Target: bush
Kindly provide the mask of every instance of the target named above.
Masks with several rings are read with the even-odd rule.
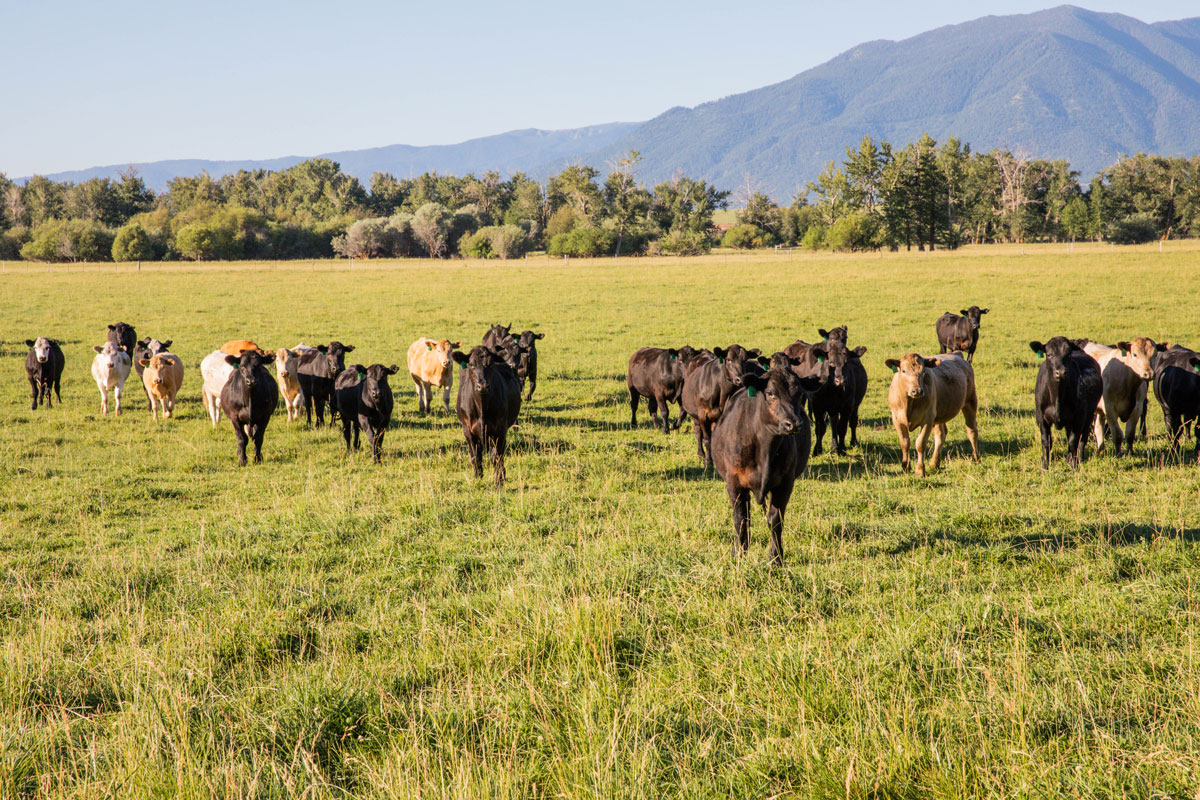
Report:
[[[826,232],[824,227],[818,224],[812,224],[807,230],[802,238],[800,243],[802,247],[815,251],[827,247],[825,239]]]
[[[711,250],[712,241],[704,232],[682,229],[668,232],[658,240],[656,250],[659,252],[672,255],[687,256],[706,254]]]
[[[547,253],[553,256],[562,255],[584,257],[592,257],[610,254],[614,251],[616,237],[614,232],[605,228],[592,227],[588,228],[580,228],[553,236],[547,249]]]
[[[483,228],[475,233],[464,237],[460,240],[459,251],[463,257],[487,259],[492,256],[489,228]]]
[[[359,220],[353,223],[344,235],[335,238],[332,243],[334,252],[348,258],[377,258],[391,255],[394,249],[388,218],[372,218]]]
[[[59,262],[64,261],[101,261],[110,259],[114,238],[107,229],[94,222],[79,220],[50,220],[34,229],[30,240],[21,246],[20,253],[22,258],[30,260]]]
[[[1106,232],[1106,239],[1112,243],[1121,244],[1139,244],[1149,242],[1158,238],[1157,224],[1153,215],[1144,212],[1130,215],[1120,220],[1110,223]]]
[[[556,236],[570,232],[578,227],[576,215],[569,207],[563,206],[553,213],[547,223],[545,231],[547,239],[551,239]]]
[[[740,249],[752,249],[765,247],[770,236],[767,232],[755,225],[746,223],[733,226],[725,233],[721,241],[722,246]]]
[[[501,225],[481,228],[476,232],[460,240],[459,253],[466,257],[511,259],[519,257],[524,254],[527,242],[525,231],[521,227],[514,225]]]
[[[22,246],[32,238],[29,228],[22,226],[18,226],[0,233],[0,259],[19,259]]]
[[[865,212],[851,212],[837,219],[825,234],[825,245],[835,250],[846,251],[856,251],[878,248],[878,222],[873,216]]]
[[[118,231],[114,240],[111,252],[113,260],[117,262],[151,260],[155,257],[155,249],[152,241],[146,230],[139,223],[128,223]]]
[[[185,258],[199,260],[212,259],[233,260],[269,257],[272,253],[273,233],[265,218],[260,212],[246,208],[234,207],[219,210],[205,219],[191,222],[180,227],[176,232],[174,247]]]

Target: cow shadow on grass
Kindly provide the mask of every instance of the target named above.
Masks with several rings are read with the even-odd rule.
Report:
[[[1055,528],[1052,532],[1044,530],[1045,520],[1022,516],[1006,516],[1000,521],[1004,528],[1016,531],[1010,534],[999,532],[995,535],[986,535],[971,531],[940,528],[927,534],[919,534],[886,548],[884,552],[890,555],[901,555],[923,548],[945,543],[968,548],[1000,548],[1017,552],[1062,552],[1090,544],[1104,544],[1111,547],[1122,547],[1146,543],[1163,538],[1191,544],[1200,543],[1200,528],[1158,527],[1142,523],[1131,523],[1106,526],[1098,523],[1080,524],[1060,519],[1054,521]]]
[[[550,428],[570,428],[613,432],[628,429],[628,422],[622,424],[615,420],[597,420],[585,417],[575,416],[554,416],[538,413],[523,413],[521,417],[521,424],[532,426]]]

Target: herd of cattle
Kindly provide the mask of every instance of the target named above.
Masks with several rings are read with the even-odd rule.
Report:
[[[821,454],[826,430],[838,455],[857,443],[859,409],[867,390],[866,347],[849,348],[847,327],[819,330],[820,343],[796,342],[770,356],[737,344],[709,349],[645,347],[632,354],[626,371],[632,424],[636,428],[639,399],[645,396],[653,424],[668,434],[690,416],[701,462],[724,478],[733,512],[735,554],[749,547],[749,497],[766,509],[770,537],[768,558],[781,564],[783,518],[795,482],[812,456]],[[1068,464],[1078,469],[1090,431],[1100,452],[1111,437],[1115,456],[1132,449],[1139,421],[1145,436],[1146,398],[1151,381],[1175,449],[1181,433],[1200,417],[1200,353],[1140,337],[1110,345],[1059,336],[1029,345],[1041,360],[1035,387],[1035,415],[1042,442],[1042,466],[1048,468],[1054,427],[1066,431]],[[398,365],[344,363],[355,346],[340,343],[264,350],[251,340],[228,341],[201,361],[202,401],[215,429],[222,413],[230,419],[237,439],[239,465],[247,464],[246,447],[253,440],[255,462],[260,462],[264,433],[282,394],[288,421],[298,420],[303,407],[306,422],[341,419],[347,451],[359,448],[360,433],[365,432],[377,463],[394,404],[388,377],[400,371]],[[497,485],[504,483],[507,432],[516,425],[522,401],[531,400],[537,382],[537,343],[545,334],[494,325],[477,345],[464,352],[461,342],[420,337],[408,349],[408,370],[417,390],[419,410],[427,414],[440,387],[447,414],[456,364],[460,372],[456,409],[476,477],[482,477],[484,452],[489,452]],[[979,460],[975,376],[972,364],[985,308],[973,306],[957,315],[946,313],[935,325],[941,353],[927,357],[912,353],[884,362],[894,372],[888,396],[891,419],[899,439],[903,470],[910,470],[910,436],[916,431],[916,474],[926,475],[926,443],[933,436],[930,468],[937,469],[949,422],[962,414],[974,462]],[[125,381],[134,369],[139,374],[152,415],[170,418],[183,380],[184,362],[169,350],[172,340],[138,339],[132,325],[109,324],[106,343],[96,346],[92,370],[107,415],[111,390],[119,415]],[[43,337],[30,341],[26,367],[35,409],[58,393],[65,361],[59,342]],[[680,405],[679,418],[671,420],[672,403]]]

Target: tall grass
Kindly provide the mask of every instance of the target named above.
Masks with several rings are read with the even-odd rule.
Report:
[[[1059,334],[1107,339],[1140,335],[1197,345],[1195,250],[1037,251],[1012,248],[946,255],[752,256],[582,262],[190,265],[7,271],[0,277],[4,364],[0,398],[0,797],[583,797],[1192,797],[1200,783],[1200,669],[1196,645],[1200,566],[1197,465],[1169,457],[1157,408],[1132,458],[1094,457],[1076,474],[1065,468],[1061,436],[1050,471],[1041,471],[1030,397],[1037,363],[1026,342]],[[199,359],[226,339],[249,337],[268,347],[337,339],[357,346],[354,361],[399,363],[417,335],[477,340],[492,322],[542,330],[539,392],[522,411],[503,491],[472,477],[456,420],[418,416],[412,384],[396,375],[397,413],[381,466],[344,454],[339,433],[272,421],[261,465],[238,470],[228,421],[213,431],[199,403]],[[722,483],[702,474],[688,428],[666,437],[646,425],[630,431],[623,375],[628,354],[643,344],[781,346],[836,324],[849,324],[851,345],[866,345],[870,382],[856,451],[814,459],[787,512],[783,569],[766,566],[764,520],[754,516],[750,556],[731,561],[731,514]],[[947,461],[925,481],[902,473],[886,410],[887,357],[935,350],[934,320],[973,303],[989,307],[976,359],[983,463],[971,465],[961,422],[951,424]],[[107,323],[121,320],[174,343],[187,368],[178,418],[154,424],[133,382],[125,416],[103,418],[87,365]],[[67,359],[63,404],[30,413],[21,341],[39,334],[62,338]]]

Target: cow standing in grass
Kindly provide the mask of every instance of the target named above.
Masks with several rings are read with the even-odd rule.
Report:
[[[1144,337],[1138,337],[1112,347],[1088,341],[1083,346],[1084,351],[1098,363],[1102,379],[1102,395],[1094,422],[1094,431],[1097,454],[1104,449],[1104,429],[1106,424],[1114,441],[1113,454],[1120,457],[1123,443],[1131,456],[1138,422],[1143,419],[1149,384],[1154,375],[1154,364],[1160,351],[1166,351],[1166,346]],[[1125,423],[1124,436],[1121,430],[1121,423]]]
[[[947,435],[947,423],[961,413],[965,423],[974,461],[979,462],[977,422],[978,404],[973,369],[958,353],[940,355],[927,358],[912,352],[899,359],[888,359],[885,364],[895,372],[889,391],[888,399],[892,421],[899,438],[903,470],[910,470],[910,434],[913,429],[922,428],[916,439],[917,466],[916,475],[925,477],[925,447],[931,432],[934,439],[930,468],[937,469],[940,463],[941,451]]]
[[[946,312],[937,320],[936,329],[941,353],[960,351],[966,354],[966,361],[972,362],[978,341],[982,314],[989,314],[990,308],[981,308],[975,305],[960,311],[961,316]]]
[[[724,349],[719,347],[698,352],[685,366],[684,382],[681,394],[681,405],[693,421],[699,456],[706,469],[713,469],[712,436],[714,427],[721,417],[728,399],[742,386],[743,375],[762,373],[761,367],[753,360],[760,356],[760,350],[748,350],[736,343]]]
[[[630,426],[636,429],[639,398],[646,397],[650,416],[656,427],[667,433],[679,427],[686,415],[681,401],[685,367],[698,352],[693,348],[686,345],[678,349],[670,348],[644,347],[638,350],[630,357],[627,369],[627,386],[630,398],[631,419]],[[680,415],[673,425],[670,418],[670,406],[672,402],[680,404]],[[660,407],[662,415],[660,420],[659,411]]]
[[[461,371],[456,406],[456,411],[466,439],[472,464],[476,477],[483,477],[482,458],[485,449],[490,451],[496,484],[501,486],[506,479],[505,459],[507,432],[516,423],[521,403],[521,384],[515,372],[497,351],[485,346],[477,346],[468,353],[456,351],[451,356]]]
[[[1163,412],[1165,427],[1171,439],[1172,451],[1179,452],[1181,435],[1187,427],[1200,420],[1200,353],[1179,345],[1174,345],[1157,356],[1153,381],[1155,395]],[[1200,430],[1195,438],[1194,458],[1200,462]]]
[[[735,557],[742,555],[749,547],[750,497],[767,510],[769,534],[768,558],[773,565],[783,564],[782,530],[785,512],[797,477],[803,470],[808,458],[807,445],[803,446],[799,434],[807,431],[807,422],[797,411],[801,403],[796,378],[786,369],[775,367],[762,374],[745,374],[740,377],[744,387],[734,392],[713,431],[712,440],[713,459],[717,472],[724,478],[733,513],[734,542],[733,551]]]
[[[61,403],[60,385],[65,359],[58,340],[41,337],[35,339],[28,339],[24,342],[30,349],[25,362],[26,375],[31,387],[32,399],[31,410],[36,410],[40,401],[48,407],[52,407],[50,396],[52,390],[57,400]]]
[[[419,410],[422,414],[430,412],[435,389],[439,388],[443,390],[443,405],[447,414],[452,413],[449,404],[449,397],[453,387],[454,373],[453,352],[461,346],[461,342],[446,339],[438,340],[422,336],[411,344],[407,354],[407,364],[411,377],[418,390]]]
[[[1079,469],[1103,389],[1102,377],[1097,362],[1083,350],[1079,343],[1057,336],[1044,343],[1037,341],[1030,341],[1030,349],[1044,360],[1039,368],[1035,388],[1035,415],[1042,439],[1042,468],[1048,469],[1053,440],[1053,428],[1065,429],[1067,436],[1067,462],[1074,469]]]
[[[278,386],[266,367],[275,357],[271,354],[263,354],[256,350],[247,350],[238,356],[223,354],[226,364],[233,369],[220,393],[221,408],[230,420],[237,438],[239,467],[247,464],[246,446],[251,439],[254,443],[254,461],[259,464],[262,460],[262,446],[266,428],[278,405]]]
[[[526,386],[525,402],[530,401],[536,387],[538,367],[538,356],[536,342],[545,338],[545,333],[536,333],[531,330],[524,330],[517,339],[517,343],[522,352],[517,374]]]
[[[299,351],[279,347],[274,353],[275,357],[274,361],[278,385],[283,395],[286,416],[289,422],[299,419],[304,400],[304,396],[298,377],[298,371],[300,364],[300,355]]]
[[[393,395],[387,378],[400,370],[396,364],[386,368],[383,364],[374,364],[368,367],[356,363],[343,371],[336,381],[336,399],[342,423],[347,452],[351,451],[351,439],[353,433],[353,446],[356,451],[360,445],[360,431],[365,431],[371,445],[373,462],[379,463],[381,459],[382,442],[391,418],[393,407]]]
[[[142,376],[143,384],[149,398],[152,417],[157,421],[160,408],[164,418],[172,417],[177,396],[182,384],[184,373],[183,361],[176,355],[168,352],[162,352],[142,359],[141,363],[144,368]]]
[[[142,376],[145,368],[142,362],[159,353],[168,352],[173,340],[162,341],[157,339],[145,338],[136,341],[133,352],[132,363],[138,379],[138,383],[142,384],[148,404],[152,404],[150,394],[145,388]]]
[[[306,422],[311,425],[313,409],[315,405],[318,426],[324,425],[324,416],[327,406],[330,413],[330,422],[332,426],[336,410],[334,398],[335,380],[345,368],[345,355],[355,349],[353,345],[344,345],[337,341],[332,341],[327,345],[319,345],[315,349],[303,350],[299,347],[293,349],[300,350],[299,380],[304,399]]]
[[[95,356],[92,363],[91,372],[101,396],[102,413],[107,416],[109,408],[108,393],[112,390],[115,401],[115,412],[118,417],[121,413],[124,385],[131,372],[132,360],[126,352],[109,341],[102,346],[94,346]]]

